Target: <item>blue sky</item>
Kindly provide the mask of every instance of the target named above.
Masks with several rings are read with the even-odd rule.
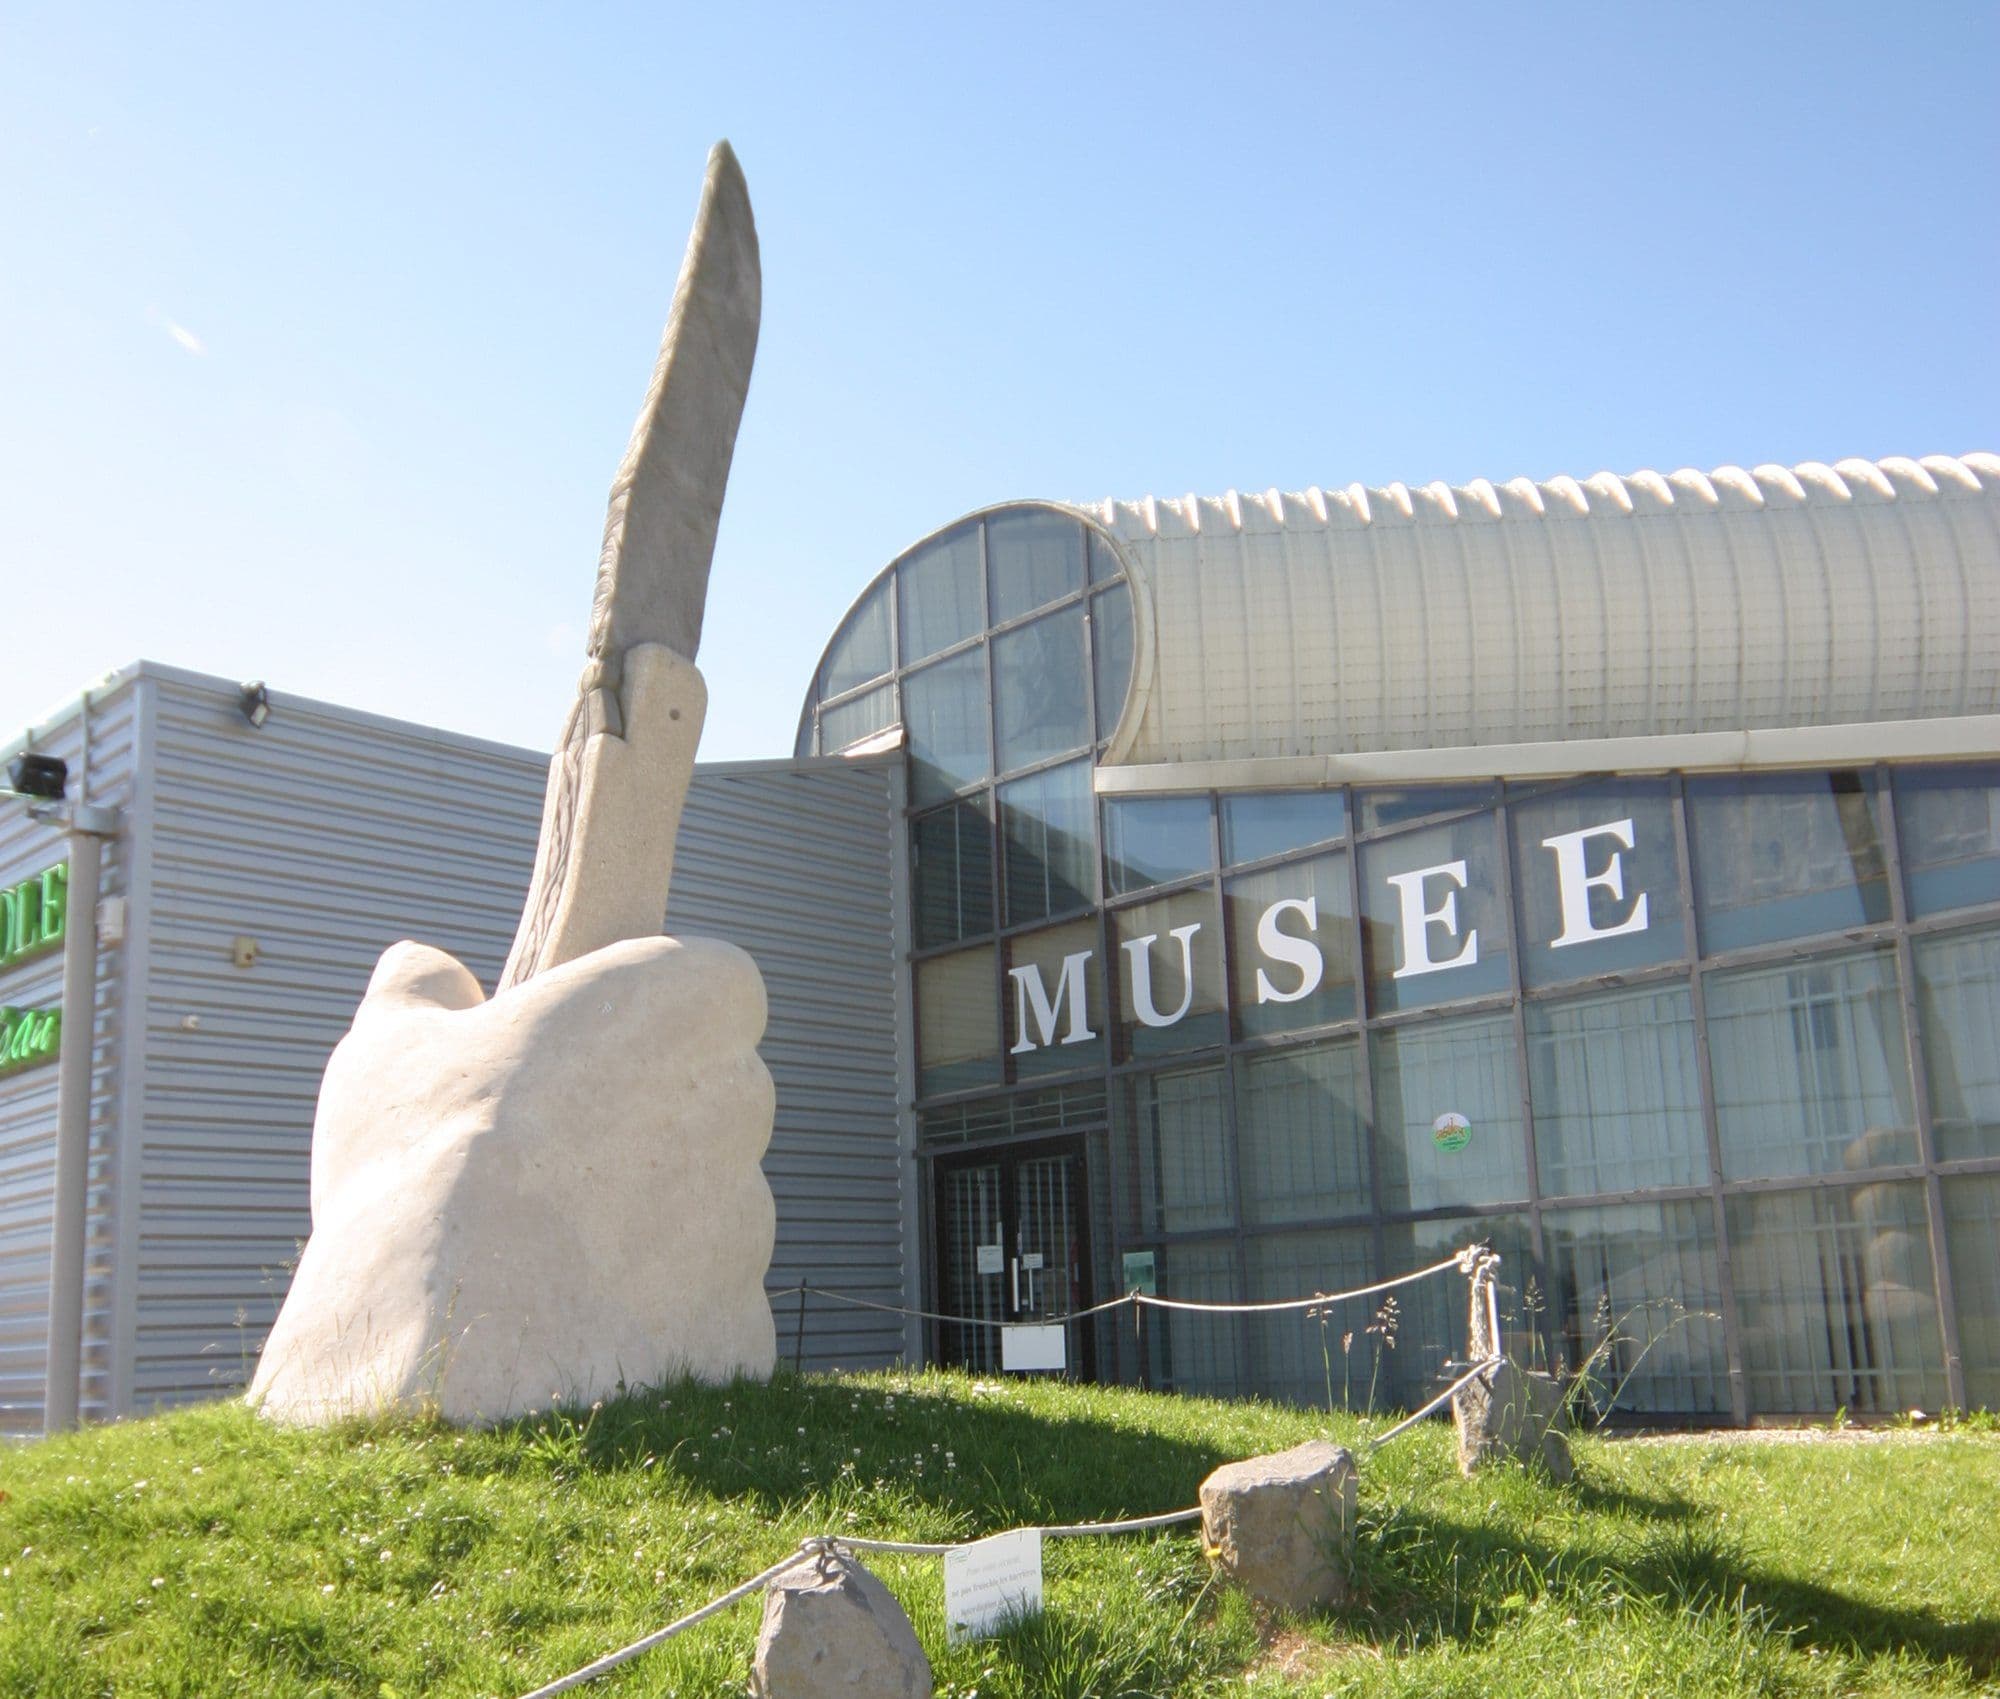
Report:
[[[13,0],[0,14],[0,557],[4,736],[110,667],[144,656],[543,748],[574,688],[606,491],[649,372],[710,141],[730,136],[748,174],[764,251],[765,326],[719,544],[701,657],[712,690],[705,759],[785,755],[813,661],[866,579],[905,545],[970,508],[1021,495],[1074,499],[2000,449],[2000,7],[974,7],[44,6]]]

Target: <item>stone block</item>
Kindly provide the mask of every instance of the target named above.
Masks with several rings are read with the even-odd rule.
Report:
[[[883,1583],[846,1553],[834,1552],[806,1556],[767,1584],[761,1630],[754,1656],[750,1690],[755,1699],[927,1699],[934,1693],[930,1665],[905,1612]]]
[[[1454,1395],[1453,1412],[1458,1435],[1460,1468],[1467,1474],[1494,1458],[1509,1457],[1542,1465],[1555,1480],[1568,1481],[1573,1475],[1563,1386],[1553,1377],[1503,1360],[1486,1376],[1474,1379]]]
[[[1347,1592],[1347,1545],[1355,1523],[1359,1475],[1351,1452],[1329,1442],[1311,1441],[1285,1451],[1225,1465],[1212,1472],[1199,1489],[1205,1547],[1231,1580],[1262,1601],[1294,1611],[1341,1601]]]

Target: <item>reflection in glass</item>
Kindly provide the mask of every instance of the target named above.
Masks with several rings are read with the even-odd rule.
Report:
[[[1094,899],[1090,772],[1087,761],[1046,770],[999,787],[1003,849],[1005,859],[1006,923],[1014,927],[1086,906]]]
[[[981,591],[979,525],[974,521],[930,543],[904,561],[897,569],[901,605],[902,665],[909,666],[985,628]]]
[[[1125,1238],[1234,1226],[1228,1178],[1228,1143],[1222,1067],[1209,1065],[1127,1078],[1117,1093],[1122,1191],[1118,1218]]]
[[[1919,937],[1913,944],[1923,1048],[1937,1155],[1940,1161],[2000,1155],[2000,927]]]
[[[1357,793],[1360,831],[1369,832],[1441,814],[1459,813],[1490,806],[1496,800],[1496,786],[1487,783],[1368,789]]]
[[[999,770],[1010,771],[1091,743],[1090,718],[1085,662],[1083,610],[1077,606],[992,639],[996,677]]]
[[[1946,1177],[1942,1183],[1949,1260],[1968,1408],[2000,1411],[2000,1173]]]
[[[1370,1203],[1359,1040],[1346,1038],[1301,1049],[1259,1053],[1239,1058],[1236,1070],[1237,1129],[1243,1218],[1248,1225],[1276,1224],[1369,1213]]]
[[[829,647],[822,673],[821,694],[826,697],[841,694],[887,672],[890,668],[889,579],[883,579],[857,605]]]
[[[1222,798],[1222,838],[1224,861],[1232,865],[1258,860],[1340,838],[1346,832],[1346,808],[1344,794],[1336,789],[1286,792],[1240,793]]]
[[[1899,770],[1895,776],[1895,798],[1911,914],[1919,917],[1963,907],[2000,901],[2000,767],[1989,766]]]
[[[914,963],[921,1095],[940,1093],[996,1082],[1000,1076],[994,947],[989,945]]]
[[[1372,1373],[1378,1355],[1384,1390],[1374,1407],[1416,1408],[1457,1378],[1446,1364],[1467,1359],[1467,1284],[1455,1276],[1443,1276],[1414,1283],[1396,1292],[1399,1336],[1394,1350],[1379,1350],[1380,1335],[1365,1336],[1361,1329],[1370,1319],[1370,1299],[1343,1308],[1342,1328],[1355,1327],[1355,1385],[1359,1394],[1364,1363]],[[1386,1278],[1424,1268],[1474,1243],[1486,1243],[1502,1257],[1496,1280],[1503,1349],[1515,1362],[1533,1369],[1546,1369],[1551,1361],[1528,1305],[1534,1275],[1528,1224],[1523,1215],[1503,1214],[1386,1224],[1382,1270]],[[1545,1304],[1536,1285],[1531,1302]]]
[[[992,833],[988,798],[983,794],[915,818],[911,824],[913,929],[915,946],[921,949],[993,930]]]
[[[1493,1015],[1411,1025],[1376,1034],[1373,1041],[1376,1155],[1384,1204],[1393,1210],[1488,1204],[1528,1197],[1518,1068],[1509,1016]],[[1436,1121],[1449,1112],[1470,1122],[1469,1138],[1439,1136]]]
[[[1724,1177],[1728,1180],[1863,1169],[1915,1161],[1917,1144],[1900,1000],[1892,957],[1872,951],[1715,975],[1708,980],[1705,995],[1713,1086]]]
[[[1530,1002],[1525,1012],[1539,1182],[1543,1196],[1588,1195],[1651,1187],[1705,1185],[1708,1178],[1690,990],[1683,984],[1625,990],[1559,1002]]]
[[[1096,596],[1091,603],[1093,659],[1095,670],[1096,735],[1099,742],[1112,737],[1128,694],[1133,662],[1133,641],[1130,590],[1122,583],[1109,592]]]
[[[1223,1035],[1221,952],[1212,891],[1205,886],[1115,912],[1112,916],[1113,970],[1117,979],[1117,1029],[1120,1059],[1158,1055],[1220,1043]]]
[[[1939,1408],[1944,1395],[1941,1343],[1921,1182],[1899,1182],[1735,1196],[1725,1202],[1734,1290],[1751,1410],[1767,1414],[1824,1412],[1840,1408],[1880,1413]]]
[[[1148,1312],[1139,1358],[1148,1387],[1199,1396],[1236,1397],[1244,1390],[1241,1319],[1234,1315],[1173,1310]],[[1234,1245],[1228,1241],[1167,1245],[1156,1250],[1159,1294],[1201,1302],[1236,1301],[1241,1285]]]
[[[916,805],[939,800],[989,775],[985,654],[982,646],[902,678],[909,755],[912,765],[912,800]]]
[[[1891,910],[1872,788],[1863,774],[1842,771],[1689,780],[1687,790],[1703,950],[1711,953],[1886,921]]]
[[[821,709],[821,753],[834,754],[892,725],[895,720],[893,684],[884,685],[843,703]]]
[[[1681,957],[1685,947],[1671,796],[1665,781],[1597,783],[1515,804],[1510,810],[1516,878],[1520,886],[1524,937],[1523,974],[1535,986],[1640,967]]]
[[[1587,1371],[1585,1385],[1595,1407],[1650,1412],[1726,1413],[1730,1407],[1712,1203],[1698,1200],[1544,1211],[1543,1228],[1549,1279],[1548,1324],[1556,1345],[1559,1372]]]
[[[1101,965],[1097,959],[1098,927],[1094,917],[1043,931],[1014,937],[1007,942],[1006,1042],[1017,1079],[1104,1064],[1106,1026]]]
[[[1359,1300],[1318,1314],[1304,1308],[1249,1317],[1249,1335],[1258,1369],[1256,1390],[1259,1395],[1310,1407],[1360,1410],[1366,1395],[1366,1354],[1367,1305]],[[1367,1228],[1253,1236],[1245,1246],[1250,1300],[1272,1302],[1366,1286],[1374,1278],[1372,1234]]]
[[[1107,888],[1114,897],[1206,871],[1210,865],[1210,805],[1206,795],[1163,797],[1110,797],[1103,801]]]
[[[1088,534],[1088,564],[1090,581],[1095,586],[1118,576],[1125,570],[1116,550],[1110,542],[1098,532],[1091,530]]]
[[[1362,847],[1364,946],[1371,1005],[1377,1013],[1488,994],[1508,988],[1506,897],[1498,888],[1499,859],[1495,818],[1481,815],[1380,840]]]
[[[1225,909],[1229,931],[1232,988],[1238,1036],[1269,1034],[1353,1019],[1357,1008],[1351,896],[1345,852],[1263,870],[1225,881]]]
[[[1081,524],[1065,515],[1043,512],[1016,512],[987,519],[987,542],[993,621],[1000,624],[1081,589],[1084,582],[1084,533]]]

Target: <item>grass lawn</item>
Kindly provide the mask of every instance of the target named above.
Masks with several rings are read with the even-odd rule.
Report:
[[[660,1390],[477,1433],[406,1423],[306,1435],[273,1430],[235,1404],[102,1428],[0,1454],[0,1693],[53,1699],[106,1694],[516,1695],[719,1595],[811,1533],[843,1531],[927,1540],[1188,1506],[1214,1464],[1324,1435],[1355,1445],[1360,1424],[1309,1412],[931,1372]],[[1310,1694],[1510,1695],[2000,1693],[2000,1437],[1989,1426],[1800,1444],[1734,1437],[1664,1443],[1578,1441],[1578,1482],[1561,1488],[1512,1467],[1461,1480],[1446,1425],[1432,1424],[1364,1459],[1353,1603],[1326,1617],[1275,1621],[1211,1581],[1195,1532],[1049,1543],[1046,1614],[997,1640],[947,1647],[937,1559],[868,1557],[910,1612],[945,1695]],[[585,1691],[605,1695],[741,1693],[759,1611],[750,1600]]]

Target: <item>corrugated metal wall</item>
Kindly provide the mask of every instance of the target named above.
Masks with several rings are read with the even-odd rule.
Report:
[[[918,1283],[905,1264],[904,1227],[915,1206],[898,1124],[897,963],[893,886],[900,811],[888,766],[827,763],[802,768],[784,764],[698,773],[682,825],[667,918],[667,931],[722,935],[750,952],[765,976],[771,1019],[761,1051],[777,1085],[777,1119],[765,1170],[777,1202],[778,1236],[769,1283],[773,1290],[801,1283],[890,1304],[909,1303]],[[807,1299],[802,1338],[805,1367],[877,1367],[904,1354],[903,1318],[814,1296]],[[796,1299],[778,1305],[779,1355],[788,1361],[800,1336]]]
[[[53,1060],[0,1078],[0,1433],[33,1434],[42,1431],[46,1365],[58,1068]],[[121,950],[100,946],[92,1021],[65,1008],[61,1044],[93,1043],[93,1096],[80,1405],[84,1419],[101,1419],[111,1412],[112,1212],[115,1204]],[[87,773],[82,716],[73,713],[35,740],[35,748],[69,762],[71,802],[85,782],[92,803],[124,808],[131,800],[137,715],[130,683],[115,682],[90,707]],[[67,859],[66,837],[60,827],[30,820],[24,802],[0,800],[0,889]],[[0,970],[0,1003],[13,1008],[51,1009],[62,1003],[62,952],[60,948]],[[105,845],[101,888],[104,895],[122,894],[129,884],[130,863],[123,837]],[[89,924],[90,917],[73,913],[69,924]]]
[[[238,713],[234,685],[147,666],[149,793],[133,836],[150,882],[135,904],[149,945],[141,1044],[129,1061],[140,1209],[121,1219],[120,1264],[132,1272],[123,1309],[115,1408],[141,1410],[209,1397],[243,1382],[282,1299],[289,1267],[308,1229],[307,1168],[317,1081],[383,947],[409,936],[452,950],[490,986],[510,944],[532,857],[545,771],[545,757],[274,694],[271,720],[254,732]],[[799,1276],[897,1303],[903,1292],[892,915],[893,775],[880,767],[698,773],[683,820],[670,924],[733,939],[759,960],[773,1011],[763,1052],[779,1085],[778,1123],[767,1165],[780,1213],[773,1287]],[[809,1322],[807,1365],[879,1363],[901,1352],[895,1319],[845,1311]],[[232,965],[237,937],[255,941],[254,966]]]

